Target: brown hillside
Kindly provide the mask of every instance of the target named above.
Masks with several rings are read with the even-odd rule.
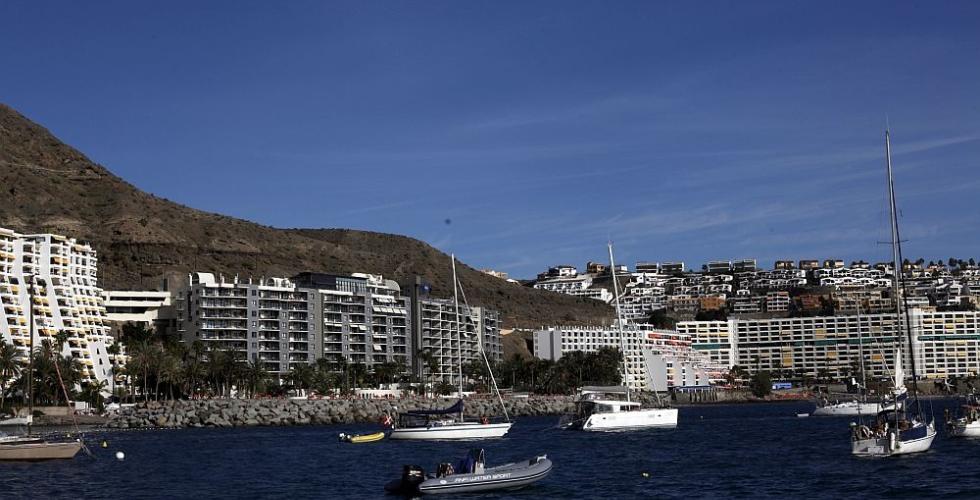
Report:
[[[145,193],[109,172],[12,109],[0,103],[0,226],[27,233],[46,232],[65,234],[91,243],[100,254],[100,280],[105,289],[156,289],[164,276],[182,276],[193,270],[245,276],[286,276],[306,270],[340,273],[359,272],[379,273],[407,284],[418,274],[433,285],[434,296],[451,295],[451,279],[448,256],[423,242],[403,236],[344,229],[278,229],[222,215],[200,211]],[[500,280],[463,265],[458,270],[470,303],[500,309],[506,324],[530,327],[546,324],[599,322],[612,318],[611,308],[599,302],[530,289]]]

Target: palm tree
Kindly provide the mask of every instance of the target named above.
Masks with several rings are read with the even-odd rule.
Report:
[[[300,364],[293,367],[287,376],[294,388],[304,391],[311,388],[315,374],[315,370],[311,365],[305,364]]]
[[[428,373],[428,377],[433,377],[435,373],[439,371],[439,362],[432,351],[428,347],[419,351],[417,355],[421,365]],[[422,380],[426,380],[424,376]]]
[[[268,376],[268,371],[266,370],[261,362],[253,361],[246,366],[246,378],[248,383],[247,385],[249,392],[248,397],[254,397],[257,392],[263,387]]]
[[[19,376],[23,368],[19,361],[20,354],[17,348],[10,344],[0,342],[0,411],[4,406],[8,380],[13,379]]]
[[[103,409],[103,398],[102,393],[106,388],[108,383],[104,380],[93,383],[92,382],[85,384],[80,395],[80,399],[84,400],[100,411]]]
[[[183,357],[179,355],[180,348],[176,347],[172,349],[178,352],[172,352],[168,349],[164,349],[161,361],[161,365],[159,371],[161,379],[167,383],[169,399],[174,400],[174,387],[181,385],[184,372],[181,361]]]

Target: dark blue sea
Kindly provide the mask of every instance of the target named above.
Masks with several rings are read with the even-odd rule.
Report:
[[[801,403],[703,406],[681,408],[677,429],[622,433],[593,433],[555,430],[556,417],[519,418],[507,438],[479,443],[487,450],[488,466],[546,453],[556,465],[550,477],[521,491],[456,498],[573,499],[594,498],[909,498],[958,496],[980,498],[980,441],[946,439],[942,429],[930,453],[883,459],[854,458],[849,454],[848,418],[798,418],[795,414],[812,410],[812,405]],[[95,458],[80,455],[74,460],[61,462],[0,464],[0,498],[101,498],[124,499],[159,498],[383,498],[383,483],[399,476],[402,463],[416,463],[431,471],[439,461],[457,461],[473,443],[388,441],[356,445],[337,442],[337,434],[375,431],[375,425],[315,427],[109,431],[87,432]],[[938,400],[931,403],[937,419],[954,402]],[[120,449],[126,456],[121,462],[113,457]],[[109,441],[107,450],[97,446],[102,439]]]

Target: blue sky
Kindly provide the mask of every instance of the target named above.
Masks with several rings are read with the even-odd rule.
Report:
[[[615,242],[618,261],[631,265],[639,260],[683,260],[695,268],[708,260],[755,257],[768,266],[775,258],[886,259],[887,222],[882,145],[886,115],[891,125],[906,255],[929,259],[980,255],[980,2],[458,2],[13,2],[0,3],[0,98],[140,188],[181,203],[279,227],[345,227],[411,235],[458,255],[467,263],[529,277],[552,264],[604,260],[607,238]]]

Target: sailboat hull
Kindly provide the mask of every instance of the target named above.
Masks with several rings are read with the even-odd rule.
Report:
[[[512,422],[487,424],[473,423],[458,423],[420,427],[397,428],[392,430],[388,437],[394,440],[459,440],[496,438],[503,437],[510,430]]]
[[[924,436],[905,440],[894,439],[895,433],[890,433],[884,437],[878,438],[861,439],[852,441],[852,454],[857,456],[880,457],[924,452],[929,450],[937,434],[933,423],[926,426]]]
[[[83,445],[79,442],[74,442],[52,443],[42,442],[0,445],[0,461],[32,461],[65,459],[72,459],[81,449]]]
[[[960,437],[975,438],[980,437],[980,420],[976,420],[968,423],[965,419],[961,419],[955,423],[950,430],[951,437]]]
[[[643,409],[639,410],[607,413],[597,413],[590,416],[582,425],[582,430],[591,431],[605,431],[628,430],[651,428],[673,428],[677,426],[678,418],[678,410],[673,408],[663,409]]]
[[[848,416],[875,415],[882,410],[880,404],[876,403],[847,402],[837,404],[817,407],[812,414],[814,416]]]

